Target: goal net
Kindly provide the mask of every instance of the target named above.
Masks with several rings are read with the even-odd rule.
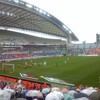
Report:
[[[5,71],[14,71],[15,69],[15,65],[13,64],[7,64],[3,63],[2,66],[2,70]]]

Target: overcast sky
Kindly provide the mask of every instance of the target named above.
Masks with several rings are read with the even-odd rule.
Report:
[[[54,16],[64,23],[65,25],[69,27],[78,38],[79,40],[80,41],[75,43],[79,43],[83,43],[81,42],[86,41],[86,43],[92,43],[96,41],[96,33],[99,33],[100,35],[100,0],[23,0],[28,2],[46,11]]]

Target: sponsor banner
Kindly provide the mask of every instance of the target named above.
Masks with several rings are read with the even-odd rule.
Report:
[[[60,79],[56,78],[49,77],[39,76],[42,78],[50,82],[56,83],[64,85],[69,85],[74,86],[74,84],[71,84],[64,81]]]
[[[39,78],[35,78],[33,75],[24,73],[20,73],[20,76],[24,78],[29,78],[33,79],[37,79]]]

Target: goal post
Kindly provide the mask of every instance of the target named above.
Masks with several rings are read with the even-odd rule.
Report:
[[[2,70],[5,71],[14,71],[15,70],[15,66],[16,65],[12,64],[3,63],[2,66]]]

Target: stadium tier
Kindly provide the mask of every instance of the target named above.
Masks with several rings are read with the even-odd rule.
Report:
[[[73,45],[69,47],[68,45],[67,50],[67,54],[70,55],[84,56],[99,56],[100,54],[100,44],[98,43],[84,43],[86,44],[82,43],[80,44],[73,44]]]

